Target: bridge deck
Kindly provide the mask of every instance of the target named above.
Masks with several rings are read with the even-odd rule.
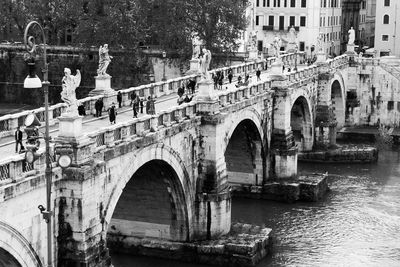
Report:
[[[103,116],[100,118],[95,117],[92,115],[88,115],[84,117],[82,128],[83,133],[87,134],[95,131],[110,124],[107,112],[103,112]],[[15,155],[15,145],[14,136],[0,138],[0,161],[4,160]],[[156,100],[155,107],[156,113],[178,106],[177,101],[177,95],[175,94],[160,97]],[[117,125],[133,117],[132,107],[123,107],[117,111],[118,113],[116,121]],[[55,138],[58,134],[58,124],[57,124],[50,127],[50,137]],[[269,70],[262,72],[261,76],[261,80],[265,81],[269,79]],[[235,82],[230,83],[232,84],[226,83],[223,85],[224,91],[228,88],[228,90],[235,88]],[[251,82],[255,82],[256,78],[255,74],[251,74]],[[308,66],[303,65],[298,65],[298,71],[305,68]],[[143,109],[144,114],[138,114],[138,117],[145,116],[145,108]],[[41,127],[40,131],[44,133],[44,127]],[[223,91],[216,90],[217,94]],[[41,146],[44,147],[43,141]],[[24,133],[24,140],[26,136]]]

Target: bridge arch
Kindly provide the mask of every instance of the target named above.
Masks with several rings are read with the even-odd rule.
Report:
[[[105,220],[107,224],[106,229],[111,235],[119,233],[134,237],[145,237],[179,241],[185,241],[190,239],[191,210],[192,192],[190,182],[189,175],[183,162],[175,151],[171,148],[162,144],[156,144],[130,153],[120,166],[123,166],[118,181],[113,190],[106,209]],[[140,201],[140,205],[136,204]]]
[[[253,122],[254,125],[257,129],[262,141],[264,138],[264,132],[262,128],[262,119],[260,114],[253,108],[249,108],[244,110],[240,111],[238,117],[235,117],[235,121],[229,125],[229,130],[227,131],[226,140],[229,141],[233,133],[241,122],[245,120],[249,120]],[[225,147],[225,151],[226,149],[228,147]]]
[[[265,153],[263,143],[264,134],[261,125],[261,118],[257,112],[253,109],[248,109],[241,114],[239,119],[232,125],[227,133],[227,144],[224,153],[227,173],[228,175],[228,182],[233,185],[236,184],[251,184],[253,185],[262,184],[266,172]]]
[[[336,72],[334,75],[333,79],[331,79],[329,89],[331,102],[332,104],[333,110],[337,123],[338,128],[344,127],[345,123],[345,91],[346,93],[345,83],[342,75],[340,72]]]
[[[290,117],[290,123],[293,134],[294,140],[298,147],[300,151],[308,151],[312,150],[314,137],[314,130],[313,123],[312,108],[309,102],[305,96],[299,95],[294,100],[291,106]]]
[[[4,222],[0,221],[0,266],[15,267],[29,267],[33,266],[42,267],[43,265],[39,257],[29,242],[24,236],[11,226]]]

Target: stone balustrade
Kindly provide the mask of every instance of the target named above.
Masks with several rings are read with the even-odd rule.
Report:
[[[162,111],[155,115],[146,115],[142,117],[133,119],[124,123],[110,126],[101,129],[88,135],[94,142],[97,151],[98,151],[106,147],[111,147],[121,142],[131,139],[142,137],[149,133],[157,131],[161,129],[181,122],[187,119],[193,119],[196,115],[196,102],[191,102],[189,103],[185,103],[181,105],[165,111]]]
[[[36,175],[40,170],[44,171],[45,167],[45,148],[43,147],[36,152],[38,154],[38,158],[35,162],[31,164],[25,161],[25,154],[20,154],[6,159],[0,162],[0,186],[22,180],[29,176]],[[52,163],[53,167],[56,166],[56,158],[54,152],[54,146],[52,143],[50,146],[50,159]]]

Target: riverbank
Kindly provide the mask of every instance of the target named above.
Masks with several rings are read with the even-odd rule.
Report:
[[[377,162],[378,158],[378,150],[376,147],[365,145],[343,145],[345,146],[340,146],[334,149],[316,151],[300,152],[298,154],[298,161],[309,162],[339,163],[368,163]]]
[[[316,202],[322,199],[329,190],[327,178],[327,174],[312,174],[308,175],[302,175],[295,179],[286,180],[277,180],[269,182],[259,186],[243,184],[237,184],[231,185],[233,196],[235,197],[270,200],[292,203],[298,201]]]
[[[269,253],[272,243],[272,229],[249,224],[237,223],[233,223],[229,234],[221,237],[217,240],[213,240],[186,242],[165,241],[165,240],[123,236],[117,235],[109,235],[107,241],[108,246],[113,254],[119,253],[133,255],[141,255],[160,258],[177,260],[186,262],[207,264],[221,266],[230,266],[234,267],[245,266],[255,266]]]

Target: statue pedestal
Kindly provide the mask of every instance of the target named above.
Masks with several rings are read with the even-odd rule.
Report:
[[[283,75],[283,63],[281,59],[282,58],[277,58],[275,62],[272,63],[270,68],[271,72],[271,75]]]
[[[271,65],[271,70],[270,79],[273,81],[281,82],[282,81],[287,81],[287,77],[283,74],[283,63],[281,58],[277,58],[277,60],[273,63]]]
[[[197,95],[196,98],[197,101],[210,101],[217,100],[218,98],[216,94],[215,95],[214,84],[211,80],[206,80],[204,79],[198,82],[198,86],[199,90]]]
[[[68,148],[70,150],[69,154],[72,160],[72,166],[79,166],[87,163],[93,160],[92,146],[94,141],[88,138],[88,136],[82,134],[82,117],[73,115],[69,116],[62,116],[58,118],[59,122],[59,135],[55,138],[56,146],[56,151],[62,149]],[[60,150],[58,155],[64,154]]]
[[[95,76],[95,89],[89,92],[89,96],[93,96],[102,95],[104,96],[103,100],[104,106],[104,110],[111,106],[112,102],[117,102],[116,96],[117,92],[111,88],[111,78],[113,78],[109,75],[104,75],[100,76]]]
[[[199,113],[206,114],[215,114],[219,112],[219,108],[218,97],[215,93],[214,87],[214,83],[210,80],[208,80],[202,79],[198,84],[199,91],[195,99],[197,103],[197,110]]]
[[[198,59],[191,59],[190,62],[190,68],[186,73],[186,75],[199,74],[201,73],[200,68],[200,60]]]
[[[346,50],[345,54],[350,56],[354,56],[358,53],[355,52],[355,45],[353,44],[347,44],[347,52]]]
[[[316,62],[317,64],[320,63],[325,63],[326,61],[326,55],[324,51],[320,50],[317,53],[317,58]]]
[[[249,55],[248,59],[249,61],[253,61],[258,60],[258,50],[250,50],[248,55]]]
[[[287,52],[290,53],[295,53],[296,51],[296,43],[288,43],[287,48]]]
[[[61,138],[65,139],[69,139],[73,141],[82,136],[82,118],[83,117],[74,115],[72,116],[67,116],[63,115],[58,118],[59,122],[59,133],[58,137]]]

